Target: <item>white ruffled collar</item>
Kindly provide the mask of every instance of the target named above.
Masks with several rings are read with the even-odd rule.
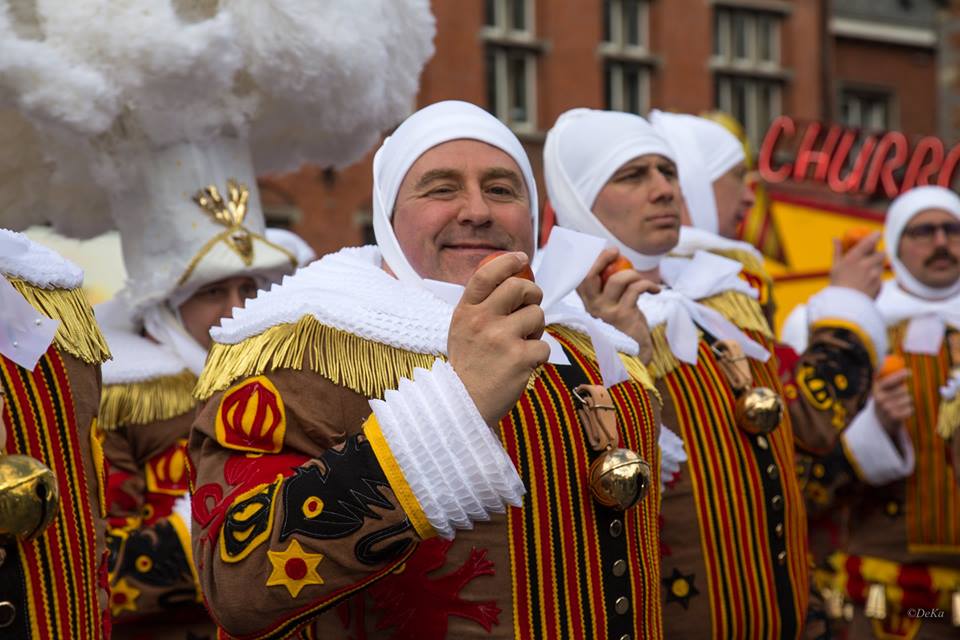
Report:
[[[454,305],[426,289],[399,281],[381,269],[381,252],[374,246],[344,249],[312,263],[247,303],[244,309],[236,311],[233,318],[223,320],[220,327],[211,330],[212,339],[220,343],[235,344],[277,325],[296,322],[304,316],[311,315],[321,323],[359,337],[416,353],[446,355],[448,332]],[[559,301],[546,310],[547,323],[561,325],[586,333],[590,323],[597,326],[618,351],[631,355],[639,353],[635,340],[609,326],[596,323],[584,312]]]
[[[70,290],[79,288],[83,281],[83,271],[77,266],[53,251],[31,240],[24,234],[0,228],[0,273],[9,277],[21,279],[34,286],[47,289],[57,288]]]

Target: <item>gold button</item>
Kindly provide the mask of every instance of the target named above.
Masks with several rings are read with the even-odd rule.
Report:
[[[632,638],[630,634],[622,634],[624,635],[620,636],[619,640],[632,640]]]
[[[16,618],[16,609],[12,602],[6,601],[0,601],[0,628],[3,628],[11,626]]]
[[[619,577],[623,576],[627,570],[627,565],[626,561],[622,559],[618,559],[613,563],[612,568],[612,572],[614,576]]]
[[[777,554],[777,560],[778,564],[782,565],[785,564],[787,556],[786,551],[782,551]]]
[[[778,511],[782,510],[783,506],[783,499],[781,495],[776,495],[771,498],[771,505],[774,510]]]
[[[758,447],[765,450],[768,449],[768,443],[765,437],[763,436],[758,436],[756,442]]]
[[[767,466],[766,471],[767,476],[772,480],[778,479],[779,475],[779,470],[775,464],[771,464]]]
[[[777,536],[782,538],[784,533],[784,527],[783,523],[778,523],[775,527],[775,532]]]
[[[622,523],[619,519],[615,519],[610,523],[609,528],[609,532],[611,536],[615,538],[619,537],[622,533],[623,527]]]
[[[617,598],[615,602],[615,610],[618,614],[623,615],[627,613],[630,605],[628,597],[622,596]]]

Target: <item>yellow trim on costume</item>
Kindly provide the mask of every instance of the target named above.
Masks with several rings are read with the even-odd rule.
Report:
[[[741,329],[756,331],[766,338],[771,339],[775,338],[761,306],[756,300],[742,292],[734,290],[728,290],[700,300],[699,303],[717,311]]]
[[[275,507],[274,502],[278,488],[283,479],[283,474],[277,474],[275,480],[270,483],[261,484],[248,491],[243,493],[236,498],[227,509],[227,513],[234,506],[263,492],[265,488],[269,488],[270,505],[266,507],[268,511],[268,523],[266,529],[249,541],[241,553],[234,556],[229,555],[226,549],[222,526],[220,536],[220,557],[224,563],[236,563],[244,559],[263,542],[269,539],[273,531]]]
[[[956,432],[960,426],[960,392],[953,399],[941,399],[939,406],[937,421],[937,434],[945,440],[949,440]]]
[[[99,427],[98,420],[95,416],[91,421],[90,432],[91,456],[96,476],[95,480],[97,488],[97,495],[100,517],[104,520],[107,516],[107,510],[106,487],[107,481],[104,462],[105,458],[103,447],[103,443],[105,439],[104,431]]]
[[[809,330],[811,334],[816,330],[822,328],[838,328],[847,330],[855,334],[860,340],[868,351],[872,365],[876,368],[880,365],[874,342],[867,332],[857,323],[846,319],[840,318],[828,317],[822,318],[811,324]]]
[[[772,279],[767,272],[763,261],[750,251],[741,249],[729,248],[719,248],[717,249],[711,249],[710,252],[720,256],[729,258],[741,263],[744,269],[748,271],[753,275],[766,281],[772,284]]]
[[[178,513],[174,512],[167,518],[174,530],[186,556],[196,590],[195,599],[198,603],[203,601],[199,578],[193,558],[191,534],[189,528]]]
[[[650,329],[651,339],[653,347],[653,355],[651,361],[648,367],[654,378],[660,379],[666,376],[675,370],[680,366],[680,362],[673,353],[670,347],[666,334],[666,323],[662,323]],[[698,340],[703,335],[699,328],[697,330]]]
[[[656,396],[662,406],[662,400],[648,368],[638,357],[618,352],[620,359],[631,378]],[[550,325],[548,328],[550,332],[557,335],[571,343],[576,349],[580,351],[589,359],[596,362],[595,350],[589,336],[564,326],[556,325]]]
[[[397,499],[409,518],[416,532],[421,539],[428,539],[437,535],[434,529],[427,519],[423,510],[392,453],[378,424],[375,414],[371,414],[363,425],[363,431],[371,445],[385,475]]]
[[[867,482],[867,480],[863,470],[852,451],[849,447],[845,439],[841,437],[840,442],[844,455],[847,461],[853,469],[858,479],[863,482]]]
[[[112,384],[104,385],[100,401],[100,425],[103,430],[112,431],[122,426],[143,425],[170,419],[189,412],[196,407],[197,401],[192,394],[197,378],[191,371],[186,369],[177,374],[159,377],[141,382]]]
[[[912,554],[944,554],[955,555],[960,554],[960,546],[950,545],[924,544],[908,544],[908,552]],[[958,578],[957,583],[960,587],[960,572],[958,572]]]
[[[197,399],[206,400],[217,392],[227,388],[237,379],[257,375],[277,369],[309,369],[364,396],[381,398],[387,389],[396,389],[402,377],[410,378],[416,367],[429,369],[440,355],[416,353],[369,340],[323,324],[311,315],[305,315],[296,322],[277,325],[236,344],[214,343],[207,360],[207,364],[194,392]]]
[[[95,365],[100,364],[111,357],[109,349],[96,321],[91,307],[80,289],[44,289],[19,278],[10,278],[9,282],[37,311],[46,316],[60,321],[54,340],[57,347],[87,363]]]

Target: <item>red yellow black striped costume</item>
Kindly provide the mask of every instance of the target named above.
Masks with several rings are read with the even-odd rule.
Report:
[[[350,343],[355,367],[376,358],[412,372],[422,356],[354,338],[305,318],[297,328],[279,329],[287,338],[262,334],[235,345],[215,345],[210,361],[225,366],[207,369],[198,389],[211,395],[198,418],[190,446],[193,474],[195,555],[208,604],[220,624],[237,638],[281,638],[298,628],[305,637],[342,638],[583,638],[661,638],[658,479],[643,502],[624,513],[599,507],[588,491],[588,467],[595,456],[579,424],[571,387],[601,381],[587,337],[556,326],[551,328],[572,363],[568,366],[545,365],[512,411],[500,422],[500,438],[528,491],[524,504],[445,541],[434,537],[392,461],[366,399],[383,391],[360,390],[355,371],[340,371],[334,384],[328,363],[310,359],[225,380],[242,354],[281,348],[287,340],[312,334],[332,348]],[[622,446],[631,447],[657,468],[658,402],[649,388],[632,379],[611,388]],[[249,408],[233,409],[235,396],[283,408],[282,444],[271,453],[253,454],[238,449],[233,424],[244,430],[247,417],[270,414]],[[343,500],[344,492],[363,492],[363,487],[380,486],[380,499],[367,491],[368,507],[378,517],[366,520],[357,533],[333,534],[309,524],[313,515]],[[324,493],[307,493],[297,481],[319,466],[327,471]],[[371,558],[357,539],[380,532],[392,552]],[[237,514],[264,525],[241,542],[234,534]],[[282,537],[291,520],[302,522],[295,538]],[[628,370],[642,372],[642,364],[628,360]],[[241,591],[258,593],[255,598],[236,598]],[[367,370],[368,383],[379,375]]]
[[[60,508],[54,521],[36,540],[3,544],[0,551],[0,639],[109,638],[109,615],[107,610],[106,553],[103,522],[99,448],[96,436],[96,421],[100,388],[99,365],[109,354],[81,290],[39,286],[22,278],[8,278],[14,286],[40,313],[62,321],[55,339],[32,371],[0,356],[0,392],[3,396],[2,421],[6,436],[5,454],[23,454],[40,460],[54,472],[60,490]]]

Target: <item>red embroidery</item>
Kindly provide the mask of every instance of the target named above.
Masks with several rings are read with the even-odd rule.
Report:
[[[225,447],[232,449],[265,453],[278,453],[282,446],[286,427],[285,412],[282,400],[278,391],[265,376],[256,376],[228,390],[222,398],[216,416],[215,427],[217,440]]]
[[[392,640],[444,640],[447,636],[449,616],[456,616],[476,622],[489,632],[498,619],[501,610],[494,601],[472,602],[461,599],[458,594],[469,582],[480,576],[495,574],[493,563],[486,559],[486,549],[472,549],[466,563],[451,573],[431,579],[428,574],[446,565],[447,554],[453,542],[434,537],[421,543],[400,572],[391,574],[372,586],[369,590],[374,602],[374,608],[379,614],[376,629],[394,628]]]

